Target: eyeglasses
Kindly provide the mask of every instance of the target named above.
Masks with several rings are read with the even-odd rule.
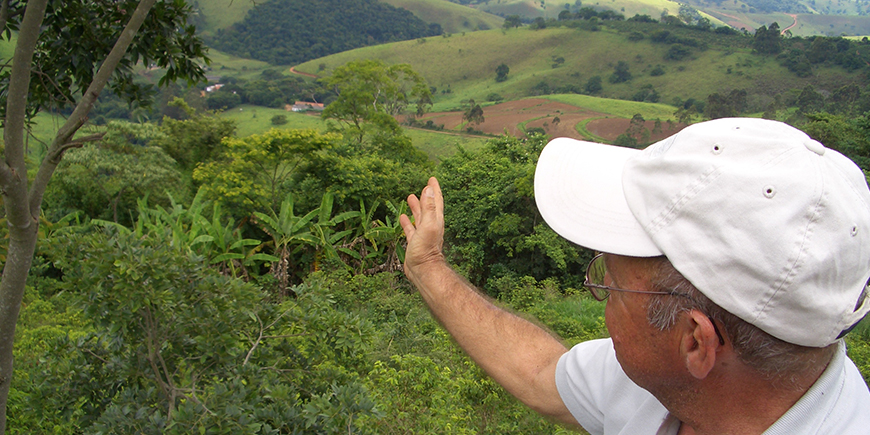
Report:
[[[604,253],[598,253],[590,262],[587,268],[584,285],[590,292],[595,299],[599,301],[605,301],[610,295],[614,291],[633,293],[676,296],[689,298],[689,296],[681,293],[624,289],[608,286],[604,284],[607,271],[604,259]],[[714,320],[707,314],[719,339],[720,345],[724,345],[725,341]]]

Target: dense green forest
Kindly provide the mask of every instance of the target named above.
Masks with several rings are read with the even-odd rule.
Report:
[[[73,2],[50,2],[41,53],[68,52],[69,57],[35,57],[53,74],[78,80],[59,96],[49,82],[35,82],[28,113],[59,113],[81,121],[79,135],[44,145],[4,140],[3,157],[34,179],[47,164],[54,171],[33,217],[36,248],[22,297],[14,347],[15,363],[7,404],[8,434],[405,434],[567,434],[521,405],[480,371],[453,343],[400,272],[405,239],[398,221],[408,194],[418,192],[430,175],[438,176],[445,193],[446,255],[466,278],[499,303],[541,323],[570,344],[605,336],[603,305],[581,288],[583,269],[593,254],[564,241],[543,222],[534,203],[533,174],[538,155],[550,137],[533,130],[523,137],[491,136],[480,150],[458,149],[438,160],[428,158],[411,139],[398,115],[425,113],[442,94],[410,65],[362,58],[323,70],[319,81],[286,76],[276,67],[222,80],[222,88],[203,97],[204,73],[192,60],[205,57],[198,38],[166,29],[184,29],[185,9],[165,9],[180,2],[160,2],[141,32],[165,45],[133,44],[131,52],[168,70],[170,64],[188,68],[175,74],[197,84],[167,83],[150,104],[147,82],[123,87],[135,61],[121,62],[120,86],[102,94],[86,124],[76,107],[97,95],[85,91],[100,57],[110,50],[100,38],[86,38],[76,46],[51,30],[82,32],[100,13],[76,15],[63,7]],[[785,38],[766,27],[753,35],[707,27],[702,20],[690,25],[643,17],[626,19],[593,11],[535,24],[596,33],[611,25],[632,44],[651,41],[668,52],[698,54],[719,43],[752,48],[762,57],[840,71],[863,70],[869,44],[840,38]],[[764,117],[787,119],[830,147],[842,151],[870,174],[870,96],[865,79],[822,93],[807,84],[790,101],[770,99]],[[329,103],[323,114],[325,129],[280,128],[242,137],[238,124],[217,112],[243,103],[277,108],[302,97]],[[674,116],[688,122],[751,112],[745,88],[673,103]],[[870,323],[865,321],[846,337],[850,356],[870,383]],[[0,260],[7,266],[14,258],[18,214],[6,213],[0,220]],[[584,83],[546,82],[536,92],[599,94]],[[97,34],[112,34],[139,2],[130,0]],[[616,81],[631,80],[617,62],[611,69]],[[9,188],[3,205],[13,211],[14,190]],[[562,63],[548,59],[544,68],[557,71]],[[504,73],[509,87],[518,69]],[[616,86],[606,74],[598,85]],[[63,27],[60,16],[77,25]],[[496,82],[495,64],[487,80]]]
[[[218,49],[244,57],[256,59],[279,65],[291,65],[324,56],[360,47],[442,34],[439,24],[427,24],[406,10],[398,8],[373,0],[324,0],[313,2],[298,0],[270,0],[257,5],[250,10],[244,20],[227,29],[219,30],[214,38],[208,42]]]

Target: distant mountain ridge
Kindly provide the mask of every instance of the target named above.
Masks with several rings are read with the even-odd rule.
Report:
[[[264,61],[276,65],[290,65],[356,48],[441,34],[441,26],[437,24],[428,24],[408,11],[373,0],[270,0],[250,8],[244,20],[218,32],[207,42],[215,48],[238,56]]]

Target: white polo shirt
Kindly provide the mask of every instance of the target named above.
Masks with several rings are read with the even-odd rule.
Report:
[[[676,435],[681,425],[653,395],[630,381],[617,361],[610,338],[580,343],[562,356],[557,365],[556,384],[562,400],[575,418],[590,434],[618,435]],[[870,391],[854,363],[846,355],[845,344],[841,341],[839,348],[831,362],[817,381],[797,403],[766,431],[763,435],[802,435],[806,434],[863,435],[870,433]]]

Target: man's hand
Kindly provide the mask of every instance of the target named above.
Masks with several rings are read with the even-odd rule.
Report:
[[[415,275],[428,265],[444,265],[443,246],[444,223],[443,208],[443,198],[438,181],[433,177],[429,179],[428,184],[422,191],[419,199],[414,195],[410,195],[407,200],[411,212],[414,218],[413,224],[408,216],[404,214],[400,216],[400,223],[408,240],[404,268],[405,273],[412,281],[416,281]]]

